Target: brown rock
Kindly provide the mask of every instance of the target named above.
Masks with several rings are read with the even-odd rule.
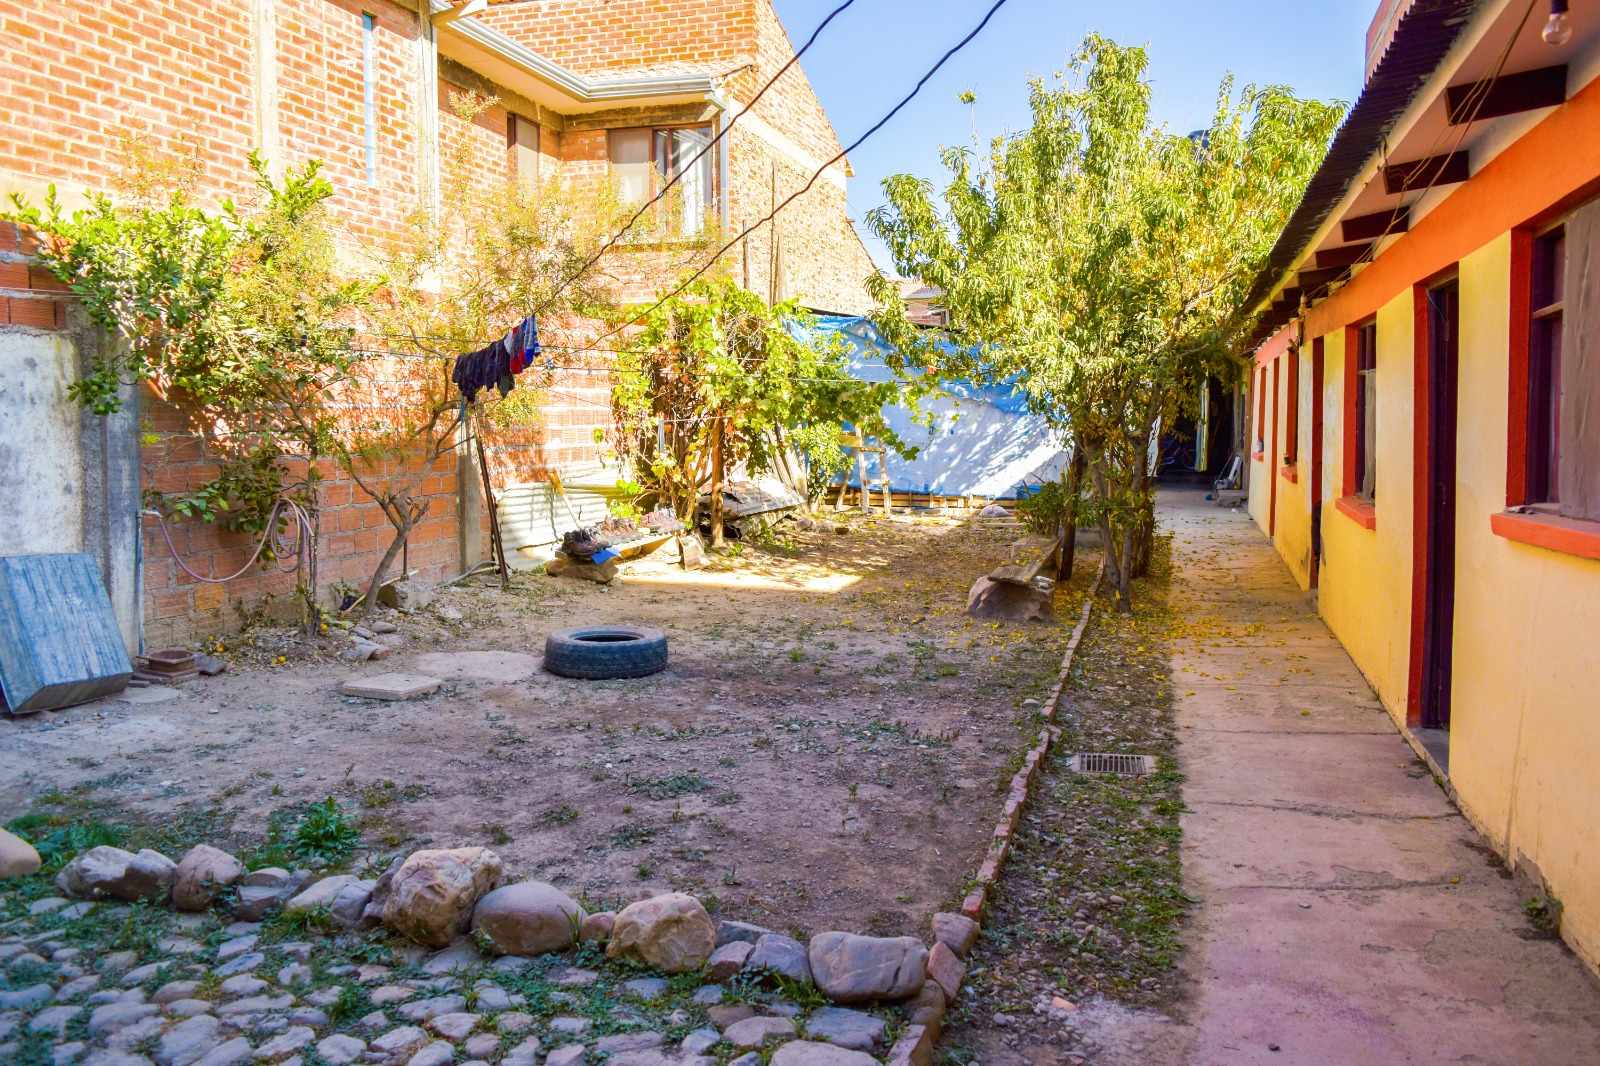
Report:
[[[999,581],[984,575],[976,580],[969,592],[967,614],[972,618],[1012,621],[1048,621],[1051,617],[1052,594],[1031,586]]]
[[[809,960],[814,981],[823,992],[836,1002],[845,1003],[907,999],[920,991],[926,979],[927,949],[913,937],[879,938],[839,932],[825,932],[813,937],[809,944]]]
[[[885,1060],[886,1066],[928,1066],[932,1057],[934,1038],[929,1030],[919,1025],[910,1025],[904,1032],[899,1040],[894,1044]]]
[[[606,954],[613,958],[631,956],[667,973],[691,972],[705,965],[715,946],[716,935],[714,923],[698,900],[684,893],[669,893],[629,905],[617,914]]]
[[[905,1007],[908,1021],[915,1025],[922,1025],[934,1034],[935,1040],[942,1027],[943,1019],[947,1009],[947,997],[938,983],[929,980],[918,994],[916,998],[907,1003]]]
[[[954,1000],[958,994],[966,969],[965,963],[943,942],[935,944],[928,956],[927,967],[927,975],[942,989],[948,1000]]]
[[[582,908],[567,894],[549,884],[533,881],[526,881],[495,889],[479,900],[472,918],[473,929],[487,939],[496,952],[507,955],[530,956],[565,950],[572,945],[583,918]]]
[[[0,879],[25,876],[34,873],[40,868],[41,863],[40,856],[30,843],[0,827]]]
[[[965,915],[947,912],[934,914],[932,921],[934,939],[939,943],[945,944],[961,958],[966,959],[979,933],[979,924]]]
[[[610,939],[616,916],[614,912],[599,912],[585,917],[579,932],[579,939],[583,942],[602,942]]]
[[[498,856],[484,847],[416,851],[379,878],[368,907],[375,908],[385,925],[428,947],[447,947],[456,934],[466,928],[478,899],[497,885],[504,869]]]
[[[177,909],[187,911],[202,911],[208,908],[222,889],[232,885],[244,875],[245,867],[238,859],[226,852],[202,843],[193,847],[181,857],[175,871],[172,892],[173,904]]]
[[[724,981],[740,971],[754,949],[754,945],[747,942],[734,941],[717,948],[710,957],[708,963],[708,973],[713,981]]]

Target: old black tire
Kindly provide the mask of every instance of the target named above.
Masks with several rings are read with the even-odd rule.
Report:
[[[667,637],[657,629],[631,626],[597,626],[572,629],[552,633],[546,639],[544,669],[560,676],[583,679],[606,679],[644,677],[665,669],[668,659]]]

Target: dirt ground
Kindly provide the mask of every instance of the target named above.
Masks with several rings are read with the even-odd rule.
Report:
[[[364,848],[357,870],[419,846],[491,845],[515,874],[545,878],[599,907],[671,888],[695,892],[724,915],[805,933],[837,928],[882,934],[925,933],[929,913],[958,901],[982,856],[1008,780],[1037,727],[1037,702],[1053,677],[1089,568],[1056,595],[1057,624],[974,623],[963,614],[969,583],[1007,557],[1018,529],[963,517],[854,518],[847,535],[783,525],[778,539],[746,544],[697,573],[646,564],[609,589],[575,580],[519,574],[508,593],[490,579],[445,591],[424,611],[390,615],[405,641],[384,663],[338,662],[332,641],[305,645],[274,629],[228,642],[229,672],[169,690],[137,690],[122,699],[0,722],[0,810],[9,817],[63,794],[102,819],[192,820],[240,848],[261,840],[271,814],[332,795],[361,821]],[[545,634],[571,625],[624,622],[660,627],[672,642],[670,669],[648,679],[584,683],[551,676],[538,667]],[[338,695],[342,679],[393,671],[423,672],[448,680],[440,694],[408,703],[377,703]]]

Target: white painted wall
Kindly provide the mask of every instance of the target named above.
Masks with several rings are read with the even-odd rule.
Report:
[[[76,374],[77,352],[69,334],[9,328],[0,332],[0,406],[0,486],[4,487],[6,520],[0,523],[0,555],[84,551],[84,461],[80,429],[81,411],[66,391]]]

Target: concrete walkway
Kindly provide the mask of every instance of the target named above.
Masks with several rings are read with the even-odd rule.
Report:
[[[1173,599],[1180,627],[1173,663],[1187,807],[1183,850],[1186,891],[1198,900],[1185,965],[1192,982],[1178,1041],[1163,1042],[1179,1061],[1200,1066],[1319,1064],[1461,1063],[1553,1066],[1600,1063],[1600,987],[1559,942],[1536,937],[1512,884],[1490,860],[1488,850],[1401,739],[1352,662],[1313,611],[1275,552],[1245,514],[1218,509],[1198,492],[1166,491],[1159,505],[1164,526],[1176,533]]]

